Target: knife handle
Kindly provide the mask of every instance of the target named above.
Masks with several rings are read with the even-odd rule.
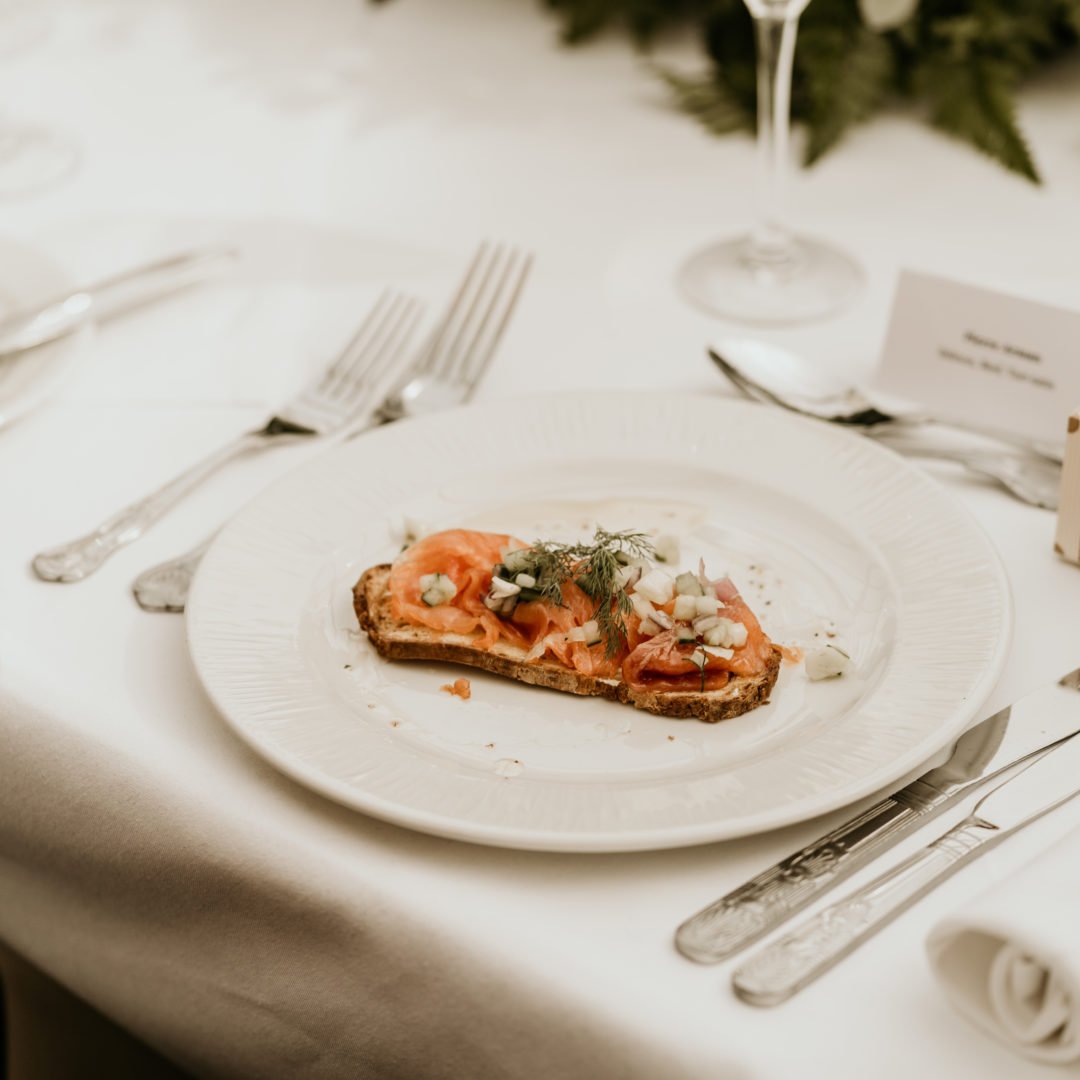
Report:
[[[686,920],[676,931],[676,946],[684,956],[699,963],[714,963],[727,958],[765,935],[901,838],[917,824],[921,824],[945,805],[953,792],[944,793],[917,780],[806,847],[779,862]]]
[[[951,874],[978,849],[1001,835],[999,829],[970,817],[926,847],[839,902],[833,904],[751,958],[733,974],[732,983],[737,996],[751,1004],[767,1006],[782,1003],[826,971]]]
[[[236,254],[228,249],[205,249],[169,257],[96,283],[28,311],[14,314],[0,324],[0,355],[26,350],[71,334],[92,321],[100,322],[202,281],[225,268]]]

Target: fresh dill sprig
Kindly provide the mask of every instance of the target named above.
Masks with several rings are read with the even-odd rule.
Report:
[[[547,541],[538,541],[529,548],[529,565],[536,582],[535,588],[540,600],[558,606],[563,606],[562,588],[565,582],[571,579],[575,560],[568,545]]]
[[[636,559],[653,557],[655,551],[647,534],[633,531],[611,532],[598,527],[591,543],[564,544],[550,541],[538,541],[529,548],[529,562],[536,580],[535,589],[543,600],[560,606],[564,603],[562,591],[565,582],[572,581],[596,603],[593,615],[605,644],[606,655],[609,659],[615,656],[627,638],[626,618],[632,609],[629,597],[619,583],[622,569]]]
[[[621,571],[634,559],[649,557],[655,553],[647,534],[630,531],[612,533],[597,527],[592,545],[578,545],[574,553],[579,559],[574,571],[574,581],[596,604],[593,614],[605,643],[606,656],[611,659],[627,639],[626,618],[632,610],[630,599],[619,583]]]

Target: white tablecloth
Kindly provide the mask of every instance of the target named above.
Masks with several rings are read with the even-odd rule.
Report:
[[[672,930],[686,915],[847,815],[735,842],[654,854],[569,857],[488,849],[417,835],[331,805],[265,766],[227,731],[203,694],[187,658],[183,619],[138,611],[127,588],[140,569],[189,545],[304,452],[283,450],[233,465],[85,584],[58,587],[35,581],[27,565],[33,552],[74,535],[256,420],[340,343],[384,282],[417,292],[437,308],[480,237],[507,238],[537,251],[536,271],[481,397],[496,401],[536,383],[725,391],[703,357],[707,339],[747,331],[709,321],[680,302],[671,283],[679,259],[700,242],[743,226],[751,213],[756,159],[748,139],[713,140],[664,107],[656,82],[622,41],[604,40],[580,52],[560,49],[554,24],[530,0],[401,0],[375,8],[353,0],[163,0],[56,2],[47,36],[1,61],[9,110],[67,133],[81,146],[81,167],[65,184],[0,206],[0,233],[40,249],[79,282],[203,239],[237,242],[246,258],[233,278],[107,327],[85,346],[79,365],[50,405],[0,435],[0,779],[9,803],[0,838],[0,938],[188,1067],[234,1075],[297,1075],[297,1047],[310,1037],[326,1075],[844,1076],[1043,1076],[957,1017],[931,976],[922,947],[929,926],[1080,822],[1080,806],[1060,812],[948,882],[817,984],[778,1010],[755,1011],[731,997],[727,967],[695,967],[673,951]],[[848,316],[766,336],[804,351],[839,374],[864,377],[877,361],[897,267],[911,265],[1063,303],[1076,300],[1075,216],[1080,170],[1074,123],[1080,71],[1070,66],[1040,80],[1023,98],[1022,117],[1048,183],[1039,190],[898,113],[856,131],[834,155],[792,183],[792,216],[858,253],[870,272],[869,290]],[[987,712],[1080,664],[1080,573],[1052,555],[1053,518],[944,466],[938,473],[997,543],[1015,590],[1015,644]],[[126,880],[124,829],[161,820],[154,882]],[[190,921],[203,903],[223,913],[197,933]],[[689,64],[695,46],[674,40],[661,53]]]

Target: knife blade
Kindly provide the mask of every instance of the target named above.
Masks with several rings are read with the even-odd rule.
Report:
[[[968,730],[957,742],[948,760],[812,843],[770,867],[684,921],[675,934],[676,947],[686,957],[700,963],[717,963],[753,943],[931,818],[1003,772],[1080,731],[1080,672],[1078,668],[1049,686],[1040,688]]]
[[[821,975],[954,872],[1016,832],[1080,794],[1080,738],[1072,737],[1026,766],[1020,773],[1004,781],[981,799],[967,818],[900,864],[808,920],[749,959],[732,977],[733,989],[741,999],[755,1005],[779,1005]]]
[[[159,260],[98,282],[30,309],[14,313],[0,322],[0,360],[69,335],[91,322],[101,322],[188,286],[193,285],[224,269],[237,253],[227,249],[212,248],[191,251]]]

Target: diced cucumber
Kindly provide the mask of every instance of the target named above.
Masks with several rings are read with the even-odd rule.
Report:
[[[512,578],[517,574],[530,572],[534,561],[531,549],[523,548],[507,552],[504,557],[503,564],[507,572],[505,576]]]
[[[422,576],[419,582],[421,590],[421,599],[427,605],[432,607],[447,603],[455,596],[458,590],[456,585],[446,574],[436,573]]]
[[[700,596],[704,595],[703,589],[697,575],[688,571],[679,574],[675,580],[675,590],[677,594],[687,596]]]

